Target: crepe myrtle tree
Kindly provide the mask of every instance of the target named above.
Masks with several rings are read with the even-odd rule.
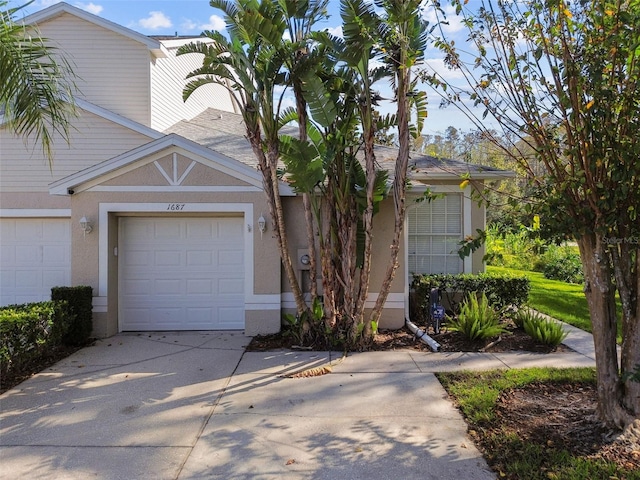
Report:
[[[537,194],[534,199],[548,235],[575,239],[579,248],[585,275],[585,292],[591,319],[596,355],[598,413],[603,422],[612,427],[624,428],[640,418],[640,385],[630,374],[640,362],[640,135],[640,2],[636,0],[595,0],[591,1],[535,0],[516,1],[483,0],[475,13],[456,0],[454,4],[470,33],[465,54],[443,36],[438,44],[445,54],[448,65],[464,75],[466,85],[459,89],[434,73],[424,76],[441,87],[444,96],[458,105],[482,129],[484,116],[492,119],[515,141],[505,152],[510,152],[526,171]],[[522,145],[534,153],[543,169],[541,174],[531,169]],[[617,355],[616,334],[619,321],[622,325],[621,359]],[[621,317],[616,313],[616,291],[622,305]],[[481,118],[475,115],[470,102],[484,112]]]
[[[8,8],[8,1],[0,0],[0,125],[5,124],[26,142],[31,137],[42,147],[45,156],[51,167],[54,156],[53,151],[54,133],[58,134],[68,142],[69,138],[69,121],[75,114],[73,95],[76,90],[73,73],[70,65],[63,55],[39,35],[35,27],[23,24],[17,17],[18,13],[32,2],[18,7]]]

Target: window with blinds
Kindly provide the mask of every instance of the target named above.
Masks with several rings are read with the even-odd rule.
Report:
[[[454,274],[463,272],[463,263],[457,253],[463,232],[462,220],[462,194],[448,194],[429,202],[422,202],[408,211],[408,272],[410,276],[414,274],[436,274],[445,273]]]

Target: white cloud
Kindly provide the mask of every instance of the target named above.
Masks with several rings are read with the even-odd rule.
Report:
[[[59,2],[63,0],[40,0],[37,4],[39,7],[46,8],[57,3],[61,3]]]
[[[339,26],[333,27],[328,28],[327,31],[331,34],[337,37],[342,38],[343,38],[343,32],[342,27],[340,24]]]
[[[181,29],[184,31],[190,32],[198,30],[198,24],[188,19],[184,19],[181,25]]]
[[[463,19],[461,15],[457,15],[455,7],[450,5],[448,5],[441,9],[445,12],[443,17],[442,12],[436,12],[433,7],[428,7],[423,10],[423,18],[429,22],[429,25],[434,25],[446,18],[446,24],[441,22],[441,27],[445,35],[452,35],[458,33],[464,29]]]
[[[226,24],[223,18],[217,15],[211,15],[209,18],[209,22],[199,26],[200,30],[211,30],[222,31],[226,29]]]
[[[79,8],[95,15],[99,15],[103,10],[103,6],[95,4],[91,2],[91,3],[84,4],[86,3],[76,3],[76,6]]]
[[[457,80],[463,80],[464,76],[462,72],[458,69],[452,69],[446,66],[443,58],[432,58],[424,60],[428,70],[437,73],[439,77],[440,77],[448,82],[452,82],[453,83]]]
[[[163,12],[159,11],[152,11],[149,13],[149,17],[139,20],[139,25],[144,28],[150,30],[155,30],[163,28],[169,28],[173,25],[169,17],[166,16]]]

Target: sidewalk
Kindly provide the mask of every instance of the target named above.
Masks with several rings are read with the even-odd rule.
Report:
[[[336,352],[244,352],[249,339],[237,333],[194,332],[117,335],[84,349],[0,396],[0,478],[5,479],[201,479],[390,479],[487,480],[496,478],[466,433],[467,427],[433,372],[469,369],[516,368],[534,366],[593,366],[593,348],[580,332],[571,331],[565,343],[580,352],[549,354],[509,353],[435,353],[406,350],[351,354],[342,361]],[[327,364],[334,363],[332,374],[309,378],[286,378],[286,374]]]

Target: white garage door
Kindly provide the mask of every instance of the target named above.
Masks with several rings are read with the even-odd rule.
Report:
[[[71,278],[71,259],[70,223],[69,219],[63,218],[46,219],[42,218],[2,218],[0,222],[0,301],[2,305],[51,300],[51,287],[58,286],[69,286]]]
[[[174,330],[216,330],[244,328],[244,261],[243,218],[164,218],[122,217],[120,221],[120,250],[119,254],[120,272],[119,300],[120,304],[120,329],[124,331]]]

